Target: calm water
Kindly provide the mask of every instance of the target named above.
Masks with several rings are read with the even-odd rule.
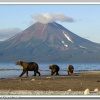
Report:
[[[55,63],[53,64],[57,64],[60,68],[59,74],[62,75],[67,75],[66,69],[68,65],[72,64],[74,67],[74,71],[75,73],[78,72],[86,70],[100,70],[100,63]],[[14,64],[15,63],[0,63],[0,78],[4,78],[9,77],[7,78],[12,77],[16,77],[20,75],[22,71],[22,67]],[[52,63],[38,63],[39,67],[39,72],[40,70],[41,75],[50,75],[50,70],[48,69],[48,65]],[[32,71],[31,71],[29,72],[29,76],[31,76],[35,73]],[[25,74],[24,76],[26,76]]]

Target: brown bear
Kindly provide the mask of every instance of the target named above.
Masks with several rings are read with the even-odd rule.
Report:
[[[68,75],[72,74],[74,70],[74,67],[71,65],[70,64],[67,68]]]
[[[49,64],[49,69],[51,69],[51,75],[54,75],[56,72],[56,75],[59,75],[58,71],[60,70],[59,66],[57,65],[55,65],[51,64],[50,66]]]
[[[27,78],[28,76],[28,71],[34,71],[34,75],[35,77],[37,72],[38,73],[40,77],[40,72],[38,71],[38,67],[39,68],[37,63],[33,62],[25,62],[18,60],[20,61],[16,62],[16,65],[19,65],[23,67],[23,70],[19,77],[20,77],[26,73]]]

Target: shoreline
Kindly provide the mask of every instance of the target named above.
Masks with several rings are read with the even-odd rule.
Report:
[[[22,73],[22,69],[0,69],[0,79],[5,78],[12,78],[17,77]],[[74,70],[74,74],[81,73],[85,72],[84,73],[90,72],[88,73],[93,72],[93,75],[95,71],[96,73],[100,71],[100,70]],[[38,70],[41,72],[41,76],[50,76],[51,72],[50,74],[50,70]],[[64,76],[68,75],[67,71],[65,70],[60,70],[59,72],[60,76]],[[29,71],[29,77],[30,77],[35,73],[33,71]],[[22,76],[24,77],[27,75],[25,74]],[[6,73],[6,74],[5,75],[5,73]]]
[[[17,77],[7,78],[0,78],[0,95],[7,94],[5,95],[18,94],[33,95],[64,95],[83,95],[85,90],[88,88],[90,91],[90,95],[100,95],[100,70],[98,71],[83,71],[79,73],[75,73],[69,76],[67,75],[63,75],[55,76],[57,75],[52,76],[48,75],[38,76],[20,77],[22,78]],[[94,89],[98,89],[97,93],[96,91],[95,93]]]

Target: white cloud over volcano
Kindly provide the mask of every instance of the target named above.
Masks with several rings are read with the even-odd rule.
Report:
[[[32,15],[32,19],[35,19],[37,21],[45,24],[58,21],[63,22],[71,22],[69,23],[74,22],[74,19],[65,15],[61,13],[45,13],[39,14],[40,13]]]

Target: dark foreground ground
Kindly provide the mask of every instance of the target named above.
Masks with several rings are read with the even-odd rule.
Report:
[[[83,91],[88,88],[89,89],[92,91],[96,88],[100,89],[100,71],[85,71],[87,72],[75,73],[73,75],[69,76],[65,75],[61,76],[62,75],[56,76],[37,76],[33,77],[35,76],[24,77],[18,78],[19,77],[9,78],[1,78],[0,81],[0,90],[31,90],[38,91],[36,90],[41,91],[66,91],[70,89],[73,91]]]

